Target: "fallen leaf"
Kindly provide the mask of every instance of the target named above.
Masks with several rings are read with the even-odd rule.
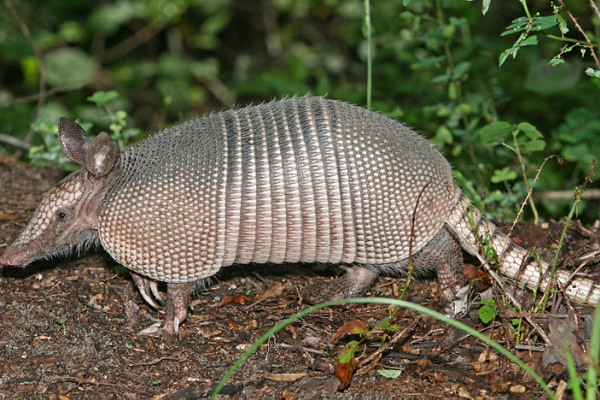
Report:
[[[340,385],[337,390],[341,390],[348,386],[351,382],[354,370],[358,362],[356,358],[352,357],[348,362],[343,363],[338,360],[336,364],[335,371],[335,375],[340,381]]]
[[[286,325],[285,330],[289,332],[290,332],[291,335],[293,339],[298,339],[303,336],[301,330],[293,325],[289,324],[291,325]]]
[[[514,384],[516,385],[512,385],[509,390],[512,393],[525,393],[526,389],[527,388],[523,385],[519,384]]]
[[[243,331],[246,332],[250,332],[255,331],[258,325],[258,323],[256,319],[252,319],[243,327]]]
[[[343,324],[337,331],[332,338],[332,343],[334,343],[342,336],[348,334],[348,335],[355,334],[364,333],[367,327],[367,324],[360,320],[356,319],[356,320],[349,321]]]
[[[543,367],[546,367],[551,364],[559,363],[566,367],[565,348],[566,344],[573,358],[576,367],[586,364],[583,360],[582,352],[573,328],[571,320],[559,318],[549,320],[548,326],[549,326],[548,338],[550,339],[550,344],[544,350],[542,360]]]
[[[387,378],[393,379],[397,378],[402,374],[402,370],[384,369],[380,369],[376,372],[383,376]]]
[[[497,368],[498,361],[498,357],[495,353],[488,350],[484,350],[479,356],[478,361],[471,364],[475,373],[480,375],[483,374],[487,374],[491,372]]]
[[[426,357],[414,361],[414,362],[418,367],[420,371],[424,371],[428,369],[429,368],[431,363],[429,359]]]
[[[234,302],[240,304],[247,304],[245,303],[251,301],[251,298],[247,296],[242,294],[243,295],[233,296],[227,296],[223,298],[221,302],[216,306],[218,307],[222,307],[226,305]]]
[[[16,215],[9,214],[2,212],[0,212],[0,220],[7,221],[18,221],[22,219]]]
[[[273,286],[264,291],[258,296],[258,300],[280,296],[283,292],[284,290],[284,286],[280,281]]]
[[[288,382],[292,382],[302,378],[308,374],[306,372],[300,373],[268,373],[268,372],[264,374],[265,378],[270,380],[277,381]]]

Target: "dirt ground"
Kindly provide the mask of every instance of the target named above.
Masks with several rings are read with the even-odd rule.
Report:
[[[213,388],[239,356],[268,329],[307,306],[301,296],[304,289],[327,282],[331,275],[313,273],[307,266],[236,267],[227,269],[214,284],[195,297],[189,319],[181,327],[179,339],[168,339],[136,333],[161,318],[163,310],[153,310],[143,301],[128,273],[101,250],[77,257],[40,261],[24,269],[5,267],[0,276],[0,399],[208,399]],[[357,305],[350,308],[321,309],[280,331],[243,363],[221,392],[222,399],[339,399],[544,398],[544,392],[523,371],[476,340],[440,322],[407,310],[400,310],[391,322],[399,328],[390,334],[394,342],[379,353],[382,331],[375,329],[372,336],[360,342],[356,356],[358,364],[346,389],[339,391],[340,382],[335,373],[338,353],[358,335],[344,335],[332,342],[332,337],[346,323],[358,321],[372,327],[389,315],[389,307],[380,305]],[[60,178],[60,172],[0,160],[0,253],[20,233],[43,192]],[[561,263],[572,270],[584,263],[581,273],[597,278],[600,274],[599,231],[571,223]],[[589,334],[591,306],[564,307],[564,302],[554,298],[554,314],[534,318],[554,344],[552,326],[570,326],[574,332],[569,343],[578,358],[585,359],[578,351]],[[544,346],[537,333],[525,335],[515,352],[558,391],[568,378],[559,356]],[[519,224],[513,236],[522,244],[536,248],[544,257],[552,256],[564,224],[560,222],[541,225]],[[407,299],[438,309],[436,283],[412,282]],[[505,344],[505,329],[499,320],[484,326],[474,308],[462,321]],[[403,279],[380,278],[369,296],[395,296],[402,290]],[[474,291],[479,292],[489,287],[488,279],[475,279]],[[468,277],[482,277],[481,268],[467,264]],[[384,377],[380,371],[399,371],[399,377]]]

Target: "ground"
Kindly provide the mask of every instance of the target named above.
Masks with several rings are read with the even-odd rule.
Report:
[[[0,399],[48,398],[73,399],[205,399],[237,358],[259,337],[278,322],[307,307],[301,295],[306,288],[326,284],[329,276],[314,273],[308,266],[235,267],[227,269],[214,284],[195,297],[190,315],[176,340],[137,333],[161,318],[163,310],[153,310],[142,300],[128,273],[101,250],[77,257],[40,261],[24,269],[5,267],[0,276]],[[399,310],[391,322],[399,330],[390,333],[393,343],[379,353],[382,331],[375,329],[372,336],[359,343],[356,355],[357,366],[344,390],[335,376],[337,357],[346,344],[359,336],[346,334],[332,340],[336,332],[351,323],[373,327],[389,315],[389,306],[371,304],[319,310],[297,321],[269,339],[235,373],[221,393],[223,399],[330,399],[544,398],[544,391],[520,369],[476,340],[440,322],[408,310]],[[53,169],[41,169],[0,159],[0,253],[19,234],[43,194],[61,175]],[[600,240],[597,232],[572,221],[560,263],[571,269],[585,263],[582,272],[598,276]],[[568,379],[559,357],[545,349],[537,334],[525,335],[515,352],[558,391]],[[591,306],[565,308],[555,298],[555,315],[534,318],[552,341],[554,323],[577,328],[569,342],[576,356],[589,331]],[[524,245],[534,247],[544,256],[553,256],[564,221],[541,225],[519,224],[513,236]],[[407,299],[432,308],[439,308],[435,282],[412,282]],[[503,326],[497,320],[488,326],[479,321],[476,308],[461,320],[506,345]],[[396,297],[405,280],[381,277],[368,295]],[[467,264],[468,277],[483,277],[481,268]],[[475,291],[482,291],[488,286],[487,279],[476,279]],[[400,371],[398,378],[384,377],[381,370]]]

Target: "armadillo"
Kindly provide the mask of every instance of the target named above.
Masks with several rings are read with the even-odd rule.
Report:
[[[403,124],[381,114],[342,102],[318,97],[299,97],[206,115],[161,131],[119,153],[115,141],[103,132],[91,141],[77,123],[60,118],[59,137],[64,154],[82,167],[58,183],[45,196],[26,228],[0,258],[0,265],[25,265],[36,259],[98,242],[116,261],[129,268],[143,298],[155,308],[160,297],[156,282],[167,282],[167,310],[160,329],[165,335],[175,335],[186,314],[194,289],[227,266],[236,264],[300,262],[340,264],[347,271],[327,294],[336,298],[364,294],[380,274],[403,274],[411,258],[415,277],[437,274],[445,306],[455,298],[463,272],[462,249],[484,260],[482,244],[493,247],[498,256],[500,273],[524,285],[545,290],[549,281],[547,263],[540,263],[486,220],[455,184],[448,161],[427,140]],[[571,277],[567,271],[559,271],[554,279],[573,299],[596,304],[600,295],[600,287],[591,280]]]

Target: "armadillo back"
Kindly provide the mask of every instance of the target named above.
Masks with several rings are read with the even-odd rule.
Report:
[[[423,247],[443,225],[456,198],[450,167],[440,153],[415,132],[384,116],[340,102],[316,97],[302,97],[214,114],[169,128],[130,148],[121,155],[122,175],[108,194],[102,208],[99,228],[102,244],[115,259],[139,273],[161,281],[184,282],[211,276],[222,266],[250,262],[314,262],[384,264],[407,259],[411,242],[413,254]]]

